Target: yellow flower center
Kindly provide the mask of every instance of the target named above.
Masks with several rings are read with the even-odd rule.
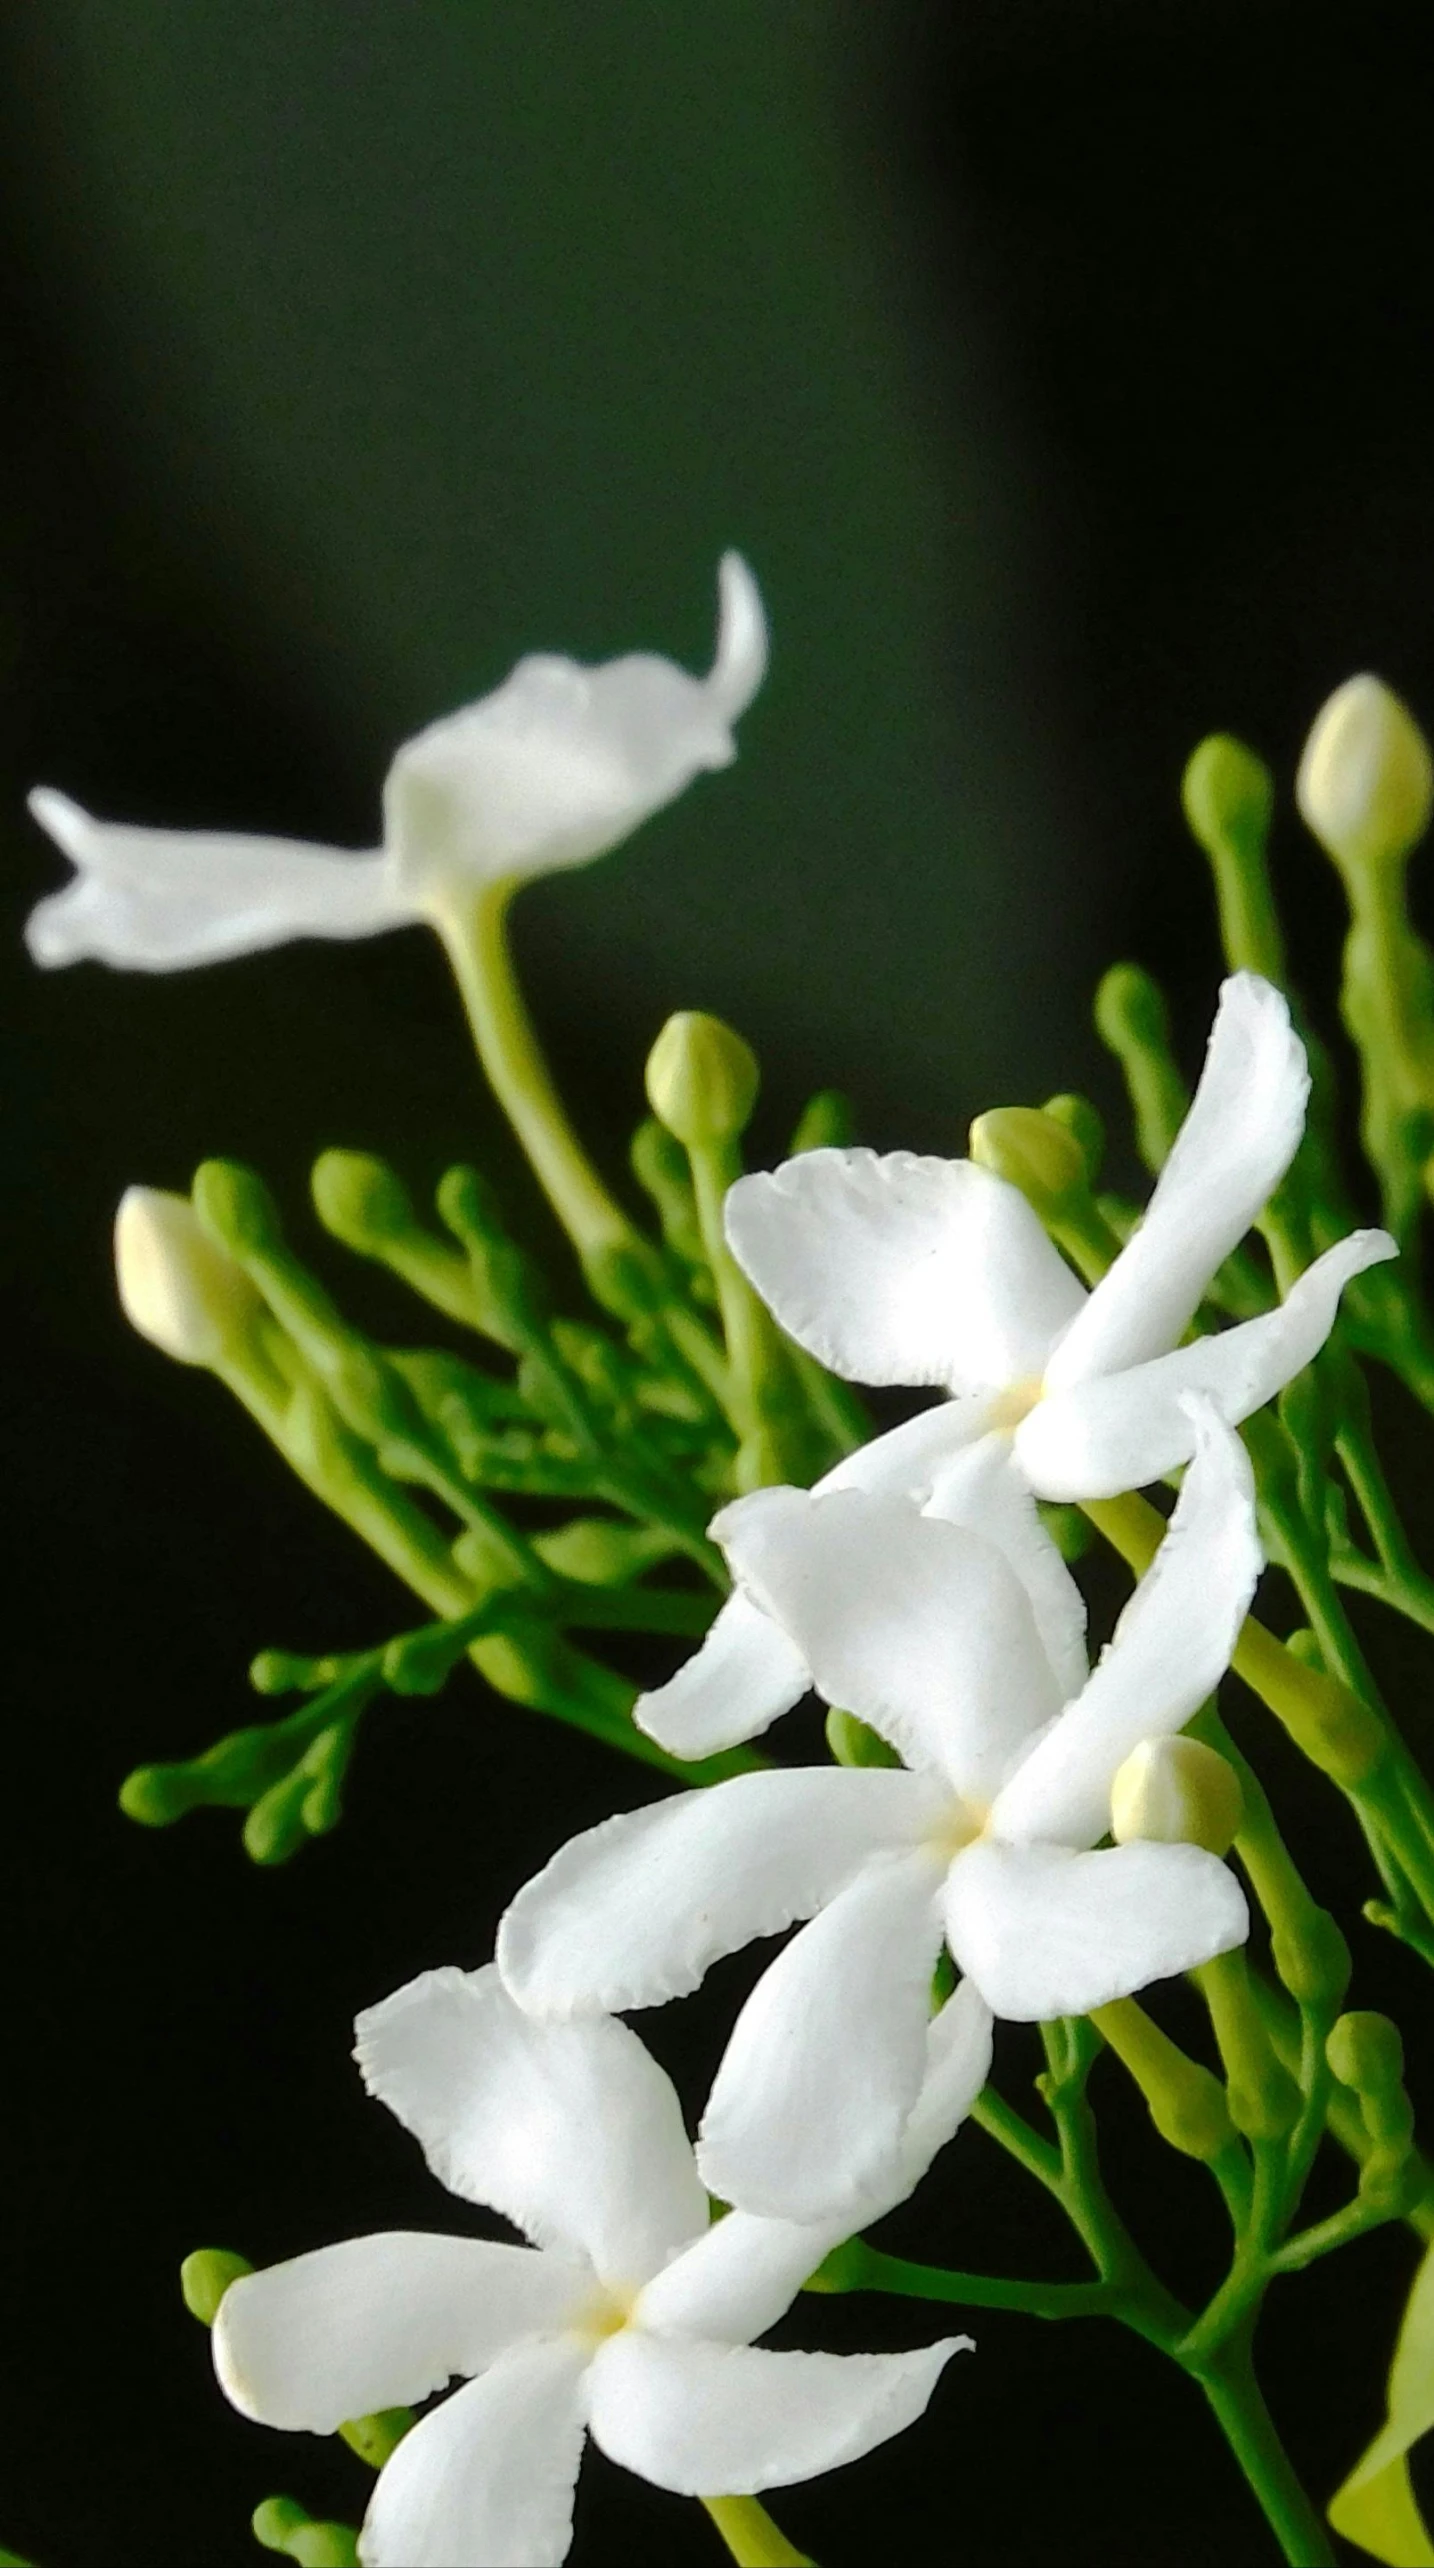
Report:
[[[1014,1431],[1043,1397],[1043,1381],[1036,1377],[1026,1377],[1010,1384],[997,1396],[990,1413],[989,1425],[991,1430]]]

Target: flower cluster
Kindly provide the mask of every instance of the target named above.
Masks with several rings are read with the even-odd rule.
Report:
[[[725,1190],[725,1241],[707,1242],[719,1289],[754,1293],[763,1325],[843,1380],[940,1391],[937,1402],[850,1453],[808,1489],[764,1475],[711,1519],[733,1589],[698,1651],[634,1716],[668,1757],[694,1762],[756,1738],[812,1689],[872,1747],[864,1762],[752,1770],[611,1819],[565,1846],[510,1904],[487,1967],[431,1972],[358,2020],[359,2066],[451,2192],[510,2220],[530,2244],[396,2232],[349,2241],[231,2283],[213,2330],[220,2383],[251,2417],[315,2432],[464,2383],[405,2434],[379,2474],[359,2546],[368,2568],[539,2568],[566,2555],[582,2436],[657,2486],[714,2500],[802,2480],[867,2452],[920,2416],[961,2336],[904,2355],[837,2357],[756,2347],[830,2251],[913,2191],[985,2086],[996,2023],[1078,2018],[1238,1949],[1249,1926],[1224,1827],[1202,1832],[1171,1745],[1230,1665],[1262,1565],[1250,1462],[1238,1433],[1324,1346],[1345,1284],[1396,1250],[1385,1231],[1356,1230],[1324,1247],[1271,1310],[1202,1332],[1201,1304],[1290,1168],[1304,1129],[1310,1077],[1286,1001],[1268,979],[1239,970],[1225,983],[1201,1081],[1142,1218],[1089,1291],[1016,1186],[984,1164],[817,1146]],[[610,848],[704,768],[721,767],[766,663],[763,613],[749,572],[726,557],[716,663],[703,681],[647,656],[588,670],[544,657],[399,752],[387,781],[384,848],[366,856],[100,824],[48,791],[33,806],[79,871],[31,920],[36,957],[177,969],[305,935],[356,936],[422,916],[459,942],[464,901]],[[255,1288],[185,1203],[136,1193],[119,1223],[121,1294],[138,1327],[185,1361],[218,1364],[260,1307]],[[688,1994],[718,1958],[797,1927],[741,2008],[692,2149],[670,2081],[618,2015]],[[1041,1514],[1041,1501],[1094,1505],[1182,1475],[1160,1545],[1093,1668],[1081,1595]],[[602,1205],[550,1133],[544,1182],[601,1227]],[[722,1138],[694,1116],[694,1150]]]

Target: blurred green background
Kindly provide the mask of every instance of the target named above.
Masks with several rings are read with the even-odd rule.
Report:
[[[278,2486],[353,2517],[363,2480],[345,2454],[259,2435],[222,2408],[172,2279],[181,2253],[210,2238],[266,2259],[369,2225],[443,2223],[445,2203],[359,2094],[346,2054],[351,2013],[428,1963],[486,1959],[497,1910],[561,1835],[645,1787],[471,1691],[373,1723],[341,1833],[277,1876],[255,1875],[221,1814],[150,1839],[114,1814],[119,1777],[248,1718],[242,1668],[258,1645],[357,1646],[395,1625],[391,1586],[293,1491],[212,1389],[128,1339],[111,1304],[106,1227],[126,1182],[178,1183],[211,1150],[255,1158],[301,1215],[307,1162],[331,1141],[388,1149],[421,1184],[457,1154],[482,1155],[523,1198],[428,937],[310,948],[167,980],[29,969],[17,930],[58,863],[20,814],[24,787],[50,780],[108,815],[369,841],[384,764],[406,732],[495,683],[523,649],[709,651],[716,555],[736,542],[764,581],[776,648],[738,760],[602,865],[525,893],[518,934],[541,1022],[593,1136],[619,1150],[652,1032],[675,1005],[730,1015],[768,1067],[757,1145],[774,1156],[808,1088],[848,1086],[870,1140],[957,1149],[970,1113],[1074,1083],[1114,1096],[1085,1017],[1095,971],[1125,949],[1164,972],[1193,1058],[1219,968],[1202,884],[1174,798],[1186,750],[1216,724],[1245,730],[1289,773],[1304,724],[1330,685],[1367,662],[1434,713],[1430,19],[1414,5],[1183,0],[231,0],[13,0],[0,29],[0,756],[12,934],[4,956],[12,1531],[6,1916],[17,1933],[0,2352],[12,2362],[0,2535],[48,2568],[180,2568],[252,2560],[247,2508]],[[1009,2561],[1259,2561],[1262,2535],[1186,2394],[1122,2339],[996,2320],[922,2433],[781,2510],[831,2568],[872,2557],[884,2505],[898,2500],[915,2554]],[[1270,2337],[1316,2479],[1333,2482],[1375,2420],[1340,2384],[1373,2373],[1402,2263],[1387,2241],[1365,2251],[1365,2339],[1318,2281]],[[956,2260],[1049,2265],[1060,2249],[971,2154],[935,2245]],[[704,2528],[599,2466],[576,2560],[666,2561]],[[1328,998],[1339,915],[1325,871],[1288,823],[1276,851],[1302,977]],[[731,2008],[725,1979],[709,2012],[645,2022],[694,2093]],[[807,2341],[911,2342],[921,2314],[822,2305]],[[1116,2140],[1163,2227],[1166,2174],[1112,2093]],[[1423,2002],[1390,1947],[1385,2002]],[[1182,2207],[1172,2254],[1196,2258],[1203,2234]]]

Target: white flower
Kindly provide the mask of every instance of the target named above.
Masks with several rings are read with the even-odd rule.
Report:
[[[1398,1250],[1387,1232],[1361,1229],[1326,1251],[1271,1313],[1179,1345],[1210,1280],[1278,1185],[1301,1139],[1309,1077],[1282,995],[1259,977],[1241,972],[1225,982],[1200,1085],[1139,1226],[1102,1281],[1087,1294],[1018,1190],[977,1163],[825,1148],[738,1181],[727,1196],[727,1236],[739,1262],[786,1332],[837,1373],[872,1384],[942,1385],[953,1397],[842,1466],[850,1484],[904,1488],[939,1516],[980,1526],[1004,1457],[1027,1490],[1047,1500],[1096,1500],[1144,1486],[1190,1458],[1193,1435],[1185,1395],[1204,1392],[1235,1425],[1276,1394],[1324,1345],[1347,1279]],[[698,1657],[636,1708],[640,1725],[675,1754],[697,1757],[754,1735],[799,1698],[805,1682],[790,1641],[775,1635],[750,1592],[725,1609]],[[1026,1581],[1039,1573],[1048,1616],[1059,1611],[1059,1588],[1025,1533]],[[741,1532],[735,1507],[713,1528],[735,1559]],[[1007,1489],[1000,1541],[1020,1521]]]
[[[709,2099],[698,2160],[712,2189],[756,2213],[801,2220],[863,2210],[912,2108],[922,2074],[931,1976],[943,1941],[996,2016],[1026,2021],[1081,2014],[1241,1943],[1249,1926],[1243,1896],[1227,1867],[1196,1845],[1137,1842],[1091,1852],[1109,1828],[1111,1782],[1138,1741],[1177,1732],[1223,1674],[1261,1565],[1244,1449],[1205,1402],[1197,1448],[1167,1535],[1096,1670],[1065,1710],[1023,1588],[992,1545],[890,1497],[769,1490],[743,1512],[741,1573],[831,1700],[861,1715],[898,1749],[910,1769],[811,1769],[750,1775],[613,1820],[570,1843],[518,1897],[499,1928],[498,1964],[518,2001],[545,2016],[654,2004],[690,1991],[717,1957],[809,1918],[748,1999]]]
[[[367,2085],[420,2141],[432,2170],[455,2195],[497,2209],[535,2242],[529,2247],[403,2231],[359,2238],[237,2280],[224,2295],[213,2333],[215,2368],[230,2400],[260,2422],[327,2435],[353,2416],[426,2399],[457,2374],[466,2385],[412,2428],[379,2474],[358,2546],[366,2568],[543,2568],[566,2557],[584,2429],[624,2467],[678,2494],[743,2494],[808,2478],[861,2456],[917,2419],[961,2337],[903,2355],[846,2357],[753,2349],[845,2230],[769,2221],[734,2212],[713,2225],[672,2084],[632,2033],[607,2017],[569,2025],[537,2025],[511,2003],[493,1969],[431,1971],[358,2019],[358,2057]],[[980,2003],[952,2001],[932,2023],[919,2104],[891,2169],[891,2200],[908,2190],[969,2108],[989,2067],[990,2021]]]
[[[726,766],[736,754],[731,729],[762,683],[767,636],[759,592],[744,561],[728,552],[719,572],[720,618],[713,670],[697,680],[662,657],[635,653],[592,668],[552,654],[525,657],[492,695],[429,727],[397,752],[384,789],[385,844],[376,852],[353,854],[249,835],[163,830],[100,822],[50,788],[31,795],[31,811],[78,869],[76,881],[35,907],[26,930],[31,953],[43,965],[63,965],[89,955],[119,967],[166,971],[212,962],[307,936],[348,939],[443,915],[446,903],[480,887],[587,862],[618,844],[705,770]]]

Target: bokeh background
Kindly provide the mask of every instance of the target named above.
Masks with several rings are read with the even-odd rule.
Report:
[[[774,1155],[810,1087],[841,1083],[872,1142],[957,1150],[972,1112],[1075,1084],[1116,1103],[1086,1012],[1100,964],[1129,951],[1164,974],[1193,1061],[1219,969],[1205,889],[1175,802],[1182,757],[1206,729],[1238,728],[1289,774],[1305,722],[1331,684],[1371,664],[1434,714],[1430,18],[1394,0],[716,0],[125,0],[11,0],[0,31],[0,812],[10,925],[4,948],[10,1562],[3,1914],[8,1934],[0,2538],[49,2568],[239,2568],[252,2504],[277,2488],[356,2520],[365,2474],[341,2448],[262,2435],[224,2408],[174,2282],[180,2255],[212,2240],[266,2260],[370,2225],[444,2225],[445,2204],[347,2062],[351,2013],[429,1963],[484,1960],[501,1904],[564,1834],[647,1787],[468,1686],[371,1719],[341,1832],[274,1875],[253,1871],[223,1813],[148,1837],[115,1813],[118,1779],[249,1718],[243,1669],[257,1646],[359,1646],[405,1619],[390,1582],[294,1489],[214,1389],[129,1339],[111,1302],[107,1222],[126,1182],[177,1184],[211,1151],[253,1158],[302,1217],[307,1162],[334,1141],[388,1150],[422,1186],[456,1155],[479,1155],[527,1205],[426,936],[288,952],[173,980],[31,970],[17,930],[58,866],[20,806],[40,778],[112,815],[366,842],[391,748],[427,718],[493,685],[523,648],[708,650],[716,554],[739,543],[768,591],[776,657],[740,758],[604,865],[525,894],[519,940],[541,1022],[595,1142],[620,1153],[650,1036],[672,1006],[712,1007],[743,1027],[767,1065],[758,1151]],[[1014,2563],[1262,2561],[1267,2542],[1192,2393],[1115,2331],[989,2318],[919,2434],[775,2510],[830,2568],[884,2554]],[[1327,2491],[1367,2437],[1407,2250],[1390,2236],[1271,2316],[1268,2373],[1301,2461]],[[1065,2247],[972,2133],[923,2233],[955,2261],[1053,2270]],[[718,2555],[693,2512],[594,2463],[579,2508],[578,2564]],[[1213,2243],[1108,2074],[1102,2095],[1136,2207],[1178,2281]],[[1277,851],[1301,976],[1327,999],[1339,917],[1326,871],[1289,821]],[[643,2025],[696,2095],[739,1981],[719,1978],[709,2008]],[[923,2311],[808,2303],[807,2342],[915,2342]],[[1370,1995],[1428,2014],[1425,1987],[1385,1948],[1362,1952]],[[1321,1887],[1354,1900],[1359,1867],[1315,1802]]]

